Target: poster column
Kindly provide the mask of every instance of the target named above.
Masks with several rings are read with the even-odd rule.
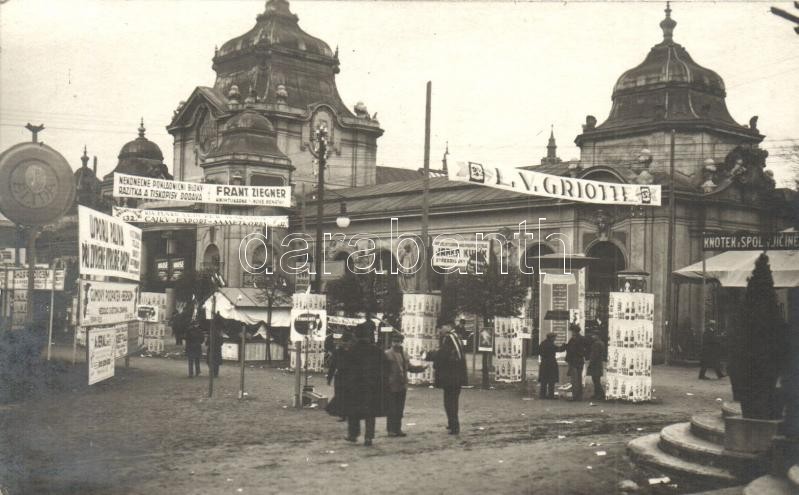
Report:
[[[291,326],[290,339],[292,343],[301,342],[302,358],[306,360],[302,368],[307,371],[320,372],[324,371],[324,342],[326,335],[327,320],[326,303],[326,296],[321,294],[294,293],[291,315]],[[290,360],[291,367],[295,368],[297,359],[296,353],[292,353]]]
[[[436,330],[436,325],[441,306],[441,296],[436,294],[405,293],[403,297],[403,311],[401,323],[402,334],[405,336],[404,347],[413,364],[421,364],[422,356],[429,351],[435,351],[438,347],[438,340]],[[424,372],[409,374],[408,384],[433,384],[433,367],[428,367]]]
[[[652,384],[651,379],[654,311],[654,293],[611,292],[609,296],[609,335],[606,394],[607,398],[635,402],[651,401]]]
[[[494,364],[493,368],[495,382],[517,383],[522,381],[522,355],[523,341],[522,334],[526,319],[521,318],[507,317],[494,317],[494,324],[495,333],[494,342]]]

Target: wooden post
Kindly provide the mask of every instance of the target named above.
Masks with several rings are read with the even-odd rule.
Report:
[[[50,361],[51,357],[52,329],[53,330],[54,303],[55,281],[55,268],[51,268],[51,283],[49,317],[48,337],[47,350],[47,361]],[[53,266],[55,267],[55,263]]]
[[[472,367],[472,376],[473,382],[476,378],[476,358],[478,350],[479,316],[475,316],[475,330],[473,334],[473,344]]]
[[[240,359],[240,382],[239,399],[243,399],[244,397],[245,366],[246,336],[246,327],[243,322],[241,326]]]
[[[215,346],[215,323],[216,301],[216,296],[217,292],[216,285],[214,282],[214,291],[212,295],[212,308],[209,335],[208,358],[209,368],[208,372],[209,376],[209,386],[208,397],[213,398],[213,389],[214,373],[216,357],[214,352]]]
[[[423,293],[428,294],[430,291],[430,279],[429,270],[430,256],[428,255],[429,245],[428,225],[429,223],[429,166],[430,144],[431,120],[431,94],[432,82],[428,81],[426,87],[425,128],[425,137],[423,169],[423,184],[422,207],[421,232],[423,247],[421,254],[422,260],[420,287]]]
[[[665,279],[666,285],[666,300],[662,317],[666,322],[664,334],[662,339],[664,347],[664,360],[667,365],[670,363],[670,348],[673,335],[672,334],[676,329],[673,312],[674,302],[672,278],[674,251],[674,243],[676,216],[676,198],[675,175],[675,135],[676,131],[673,128],[670,132],[670,156],[669,161],[670,165],[669,214],[667,248],[667,258]]]
[[[295,408],[302,409],[302,341],[295,341],[294,351],[296,356],[295,363],[295,392],[294,396],[295,400]]]

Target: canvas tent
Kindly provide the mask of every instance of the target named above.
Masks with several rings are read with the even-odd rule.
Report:
[[[721,286],[729,288],[743,288],[747,286],[747,279],[751,276],[756,260],[763,251],[728,251],[721,254],[705,259],[705,278],[718,280]],[[768,251],[769,262],[773,276],[775,288],[786,288],[799,287],[799,251],[792,250],[788,251]],[[703,277],[703,264],[701,261],[673,272],[678,276],[691,281],[701,282]]]
[[[207,319],[211,319],[212,298],[216,297],[216,313],[223,318],[238,321],[250,325],[268,322],[268,301],[262,290],[253,288],[220,288],[217,292],[206,300],[204,304]],[[273,303],[271,322],[272,327],[290,327],[291,296],[280,292]]]

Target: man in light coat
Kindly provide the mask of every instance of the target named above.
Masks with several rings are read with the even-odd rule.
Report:
[[[389,367],[388,380],[387,415],[387,429],[389,437],[402,437],[406,436],[401,427],[407,391],[407,372],[417,373],[423,372],[428,366],[416,366],[411,364],[408,355],[404,353],[403,345],[404,335],[395,332],[392,336],[392,347],[385,352]]]

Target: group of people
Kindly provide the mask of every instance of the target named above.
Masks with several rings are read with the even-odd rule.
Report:
[[[572,401],[583,401],[583,371],[587,360],[588,364],[587,373],[592,379],[594,392],[591,400],[604,400],[605,394],[601,379],[607,355],[606,346],[596,330],[591,337],[583,336],[579,325],[573,323],[569,325],[570,338],[566,344],[556,345],[555,341],[556,333],[549,333],[541,344],[539,351],[540,355],[539,378],[540,390],[539,397],[543,399],[555,399],[555,386],[559,381],[559,369],[555,353],[566,351],[565,361],[568,365],[568,375],[571,385]]]
[[[181,311],[177,312],[171,321],[176,337],[183,341],[188,362],[188,377],[201,376],[200,363],[203,352],[202,345],[206,345],[206,355],[207,365],[215,377],[219,377],[219,369],[222,358],[222,348],[223,340],[221,331],[216,327],[214,335],[213,349],[210,337],[210,331],[206,332],[203,327],[199,318],[196,301],[193,299],[184,305]]]
[[[328,384],[334,381],[334,395],[327,407],[328,413],[346,420],[348,425],[346,441],[357,442],[361,432],[360,425],[364,422],[364,446],[371,446],[375,435],[376,418],[385,416],[388,437],[406,437],[402,427],[407,390],[408,373],[423,372],[429,365],[413,365],[403,348],[404,336],[395,332],[391,338],[391,348],[383,352],[374,342],[375,325],[368,321],[357,326],[352,334],[345,333],[341,343],[333,352],[329,363]],[[423,359],[433,363],[435,386],[444,390],[444,406],[448,421],[447,428],[450,434],[456,435],[460,433],[460,425],[458,416],[460,389],[467,381],[465,354],[462,343],[450,324],[439,326],[439,349],[424,354]]]

